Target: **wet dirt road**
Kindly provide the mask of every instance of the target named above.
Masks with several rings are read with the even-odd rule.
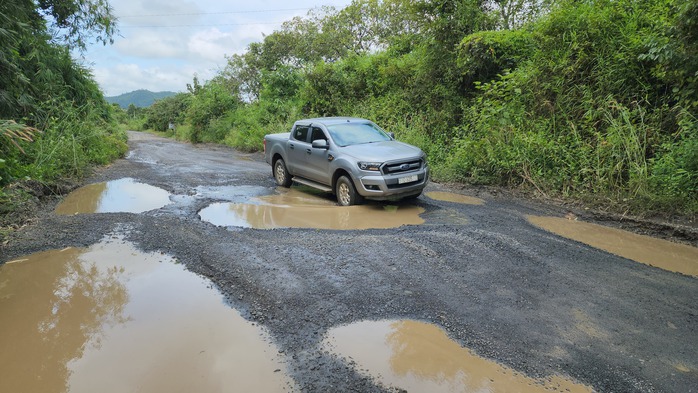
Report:
[[[2,313],[28,306],[12,304],[19,297],[28,298],[52,281],[80,293],[74,273],[98,268],[76,267],[74,261],[104,248],[126,249],[124,256],[159,260],[137,271],[156,271],[154,265],[176,261],[220,290],[228,308],[264,336],[274,361],[260,360],[259,385],[196,384],[195,379],[213,379],[202,369],[245,370],[253,353],[230,360],[187,342],[192,357],[208,356],[206,362],[191,366],[179,364],[168,375],[163,347],[193,339],[190,329],[161,346],[148,340],[138,346],[144,351],[159,354],[141,370],[157,369],[154,378],[168,379],[170,374],[187,375],[188,368],[197,368],[182,391],[291,391],[314,392],[454,391],[514,392],[523,391],[698,392],[698,285],[695,246],[652,245],[655,260],[637,262],[611,253],[615,251],[566,233],[559,235],[546,231],[543,217],[564,217],[564,210],[485,195],[456,195],[438,184],[431,184],[424,195],[411,204],[372,204],[357,212],[334,206],[330,197],[301,188],[276,190],[269,167],[259,154],[243,154],[224,147],[184,144],[132,131],[129,155],[90,178],[91,188],[47,207],[36,222],[15,233],[0,255],[0,279],[0,324],[8,326],[23,313]],[[112,287],[118,298],[119,310],[87,304],[87,315],[98,309],[110,318],[90,319],[91,332],[98,329],[96,349],[120,346],[108,342],[108,335],[123,335],[130,323],[153,311],[139,313],[159,297],[167,298],[168,313],[198,319],[187,300],[190,286],[164,277],[152,284],[140,284],[128,267],[106,268],[91,290]],[[69,352],[51,358],[60,372],[52,392],[100,391],[97,380],[62,380],[105,356],[86,351],[84,330]],[[66,264],[72,275],[32,282],[33,274],[14,271],[50,250],[75,255]],[[32,368],[42,355],[19,346],[0,350],[0,380],[21,383],[14,370]],[[53,291],[56,300],[37,321],[23,322],[22,330],[38,326],[42,337],[60,327],[65,289]],[[146,296],[143,304],[129,287],[165,286],[172,281],[170,292]],[[99,207],[113,198],[118,206],[125,199],[155,203],[139,210]],[[610,242],[635,250],[645,241],[620,237]],[[38,289],[19,293],[14,281],[28,280]],[[206,326],[188,328],[199,332],[227,322],[213,318]],[[141,183],[152,198],[131,194]],[[182,323],[173,322],[154,329],[175,331]],[[22,342],[21,335],[0,343],[7,346]],[[680,259],[678,268],[654,267]],[[178,391],[172,385],[147,391]],[[201,346],[221,347],[225,338]],[[241,344],[240,352],[259,350]],[[129,276],[121,284],[114,276]],[[281,382],[260,384],[276,377]],[[603,232],[605,241],[616,235]],[[137,386],[155,386],[151,380]],[[89,200],[94,191],[100,200]]]

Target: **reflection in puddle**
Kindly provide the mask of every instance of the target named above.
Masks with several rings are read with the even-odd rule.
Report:
[[[56,214],[69,215],[83,213],[95,213],[122,212],[139,213],[160,208],[170,203],[168,192],[157,187],[136,182],[131,177],[102,183],[96,183],[82,187],[69,194],[56,208]]]
[[[425,221],[419,215],[425,211],[420,207],[405,205],[368,204],[359,206],[340,207],[331,199],[291,189],[281,193],[252,199],[257,204],[215,203],[203,209],[199,212],[201,219],[219,226],[230,226],[261,229],[284,228],[306,228],[346,230],[355,229],[367,229],[374,228],[378,229],[393,228],[403,225],[419,225]]]
[[[435,200],[457,203],[463,204],[478,205],[482,205],[485,203],[482,199],[454,193],[434,191],[435,192],[429,192],[425,194],[428,197]]]
[[[591,392],[590,388],[557,376],[544,380],[538,380],[521,375],[513,370],[489,360],[482,358],[448,338],[445,332],[436,326],[422,322],[406,320],[396,321],[365,321],[333,329],[326,334],[324,344],[329,350],[356,363],[355,368],[387,385],[413,392],[485,392],[489,393],[502,392]]]
[[[145,254],[137,251],[130,243],[101,242],[88,249],[71,248],[34,254],[0,266],[0,385],[0,392],[176,392],[258,391],[263,392],[279,392],[293,385],[289,378],[277,370],[284,369],[283,365],[272,357],[278,352],[267,341],[265,333],[245,320],[222,302],[222,296],[206,281],[173,262],[172,258],[157,254]]]
[[[536,226],[564,237],[584,243],[622,257],[666,270],[698,277],[698,248],[641,235],[617,229],[595,224],[555,217],[527,216],[528,221]]]
[[[477,356],[472,352],[449,339],[445,332],[436,326],[421,322],[408,320],[396,321],[365,321],[333,329],[327,333],[323,343],[327,348],[338,355],[352,360],[357,370],[375,378],[386,385],[406,390],[410,392],[518,392],[522,393],[535,392],[591,392],[591,388],[557,376],[542,380],[534,379],[522,375],[513,370],[489,360]]]

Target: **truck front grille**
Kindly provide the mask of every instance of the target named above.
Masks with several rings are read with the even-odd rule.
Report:
[[[423,164],[423,159],[417,159],[409,161],[401,162],[393,162],[384,164],[381,168],[381,172],[385,175],[399,174],[400,173],[418,170],[422,168]]]

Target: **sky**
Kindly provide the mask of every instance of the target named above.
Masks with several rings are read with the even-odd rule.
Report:
[[[350,4],[351,0],[268,0],[246,1],[235,0],[224,2],[217,0],[109,0],[114,14],[118,19],[119,33],[115,36],[113,45],[94,44],[89,46],[82,56],[84,65],[91,69],[105,96],[114,96],[140,89],[156,92],[165,91],[186,91],[186,85],[192,81],[195,74],[202,82],[210,79],[227,64],[225,56],[244,53],[249,43],[262,41],[265,36],[280,28],[282,23],[296,16],[305,16],[310,9],[325,5],[341,9]]]

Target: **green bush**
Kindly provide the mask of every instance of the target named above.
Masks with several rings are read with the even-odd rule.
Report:
[[[279,101],[264,101],[250,104],[241,107],[229,114],[227,118],[231,125],[231,129],[225,138],[224,142],[228,145],[247,152],[260,151],[263,146],[263,137],[267,134],[274,133],[289,132],[294,121],[302,117],[299,109],[299,105],[291,101],[283,103]]]
[[[654,159],[650,160],[651,173],[650,186],[653,194],[660,196],[659,201],[665,208],[672,210],[687,203],[692,211],[698,211],[698,162],[698,121],[694,115],[684,112],[681,117],[681,130],[673,141],[664,143]]]
[[[50,113],[49,120],[45,125],[43,134],[32,143],[26,144],[25,148],[26,154],[14,155],[16,166],[13,176],[16,178],[23,178],[27,177],[44,181],[51,181],[70,176],[79,177],[85,175],[87,170],[94,165],[102,165],[110,162],[126,153],[127,149],[125,132],[117,130],[116,125],[104,120],[99,112],[95,113],[91,105],[75,108],[67,105],[62,107],[56,107]]]
[[[181,124],[185,122],[187,111],[190,105],[191,95],[186,93],[180,93],[173,96],[158,100],[145,110],[145,117],[143,118],[136,116],[131,121],[133,126],[137,127],[132,129],[140,130],[151,129],[155,131],[164,132],[169,131],[169,124]]]
[[[211,128],[211,122],[223,116],[229,111],[235,110],[239,103],[239,98],[231,93],[223,84],[209,82],[192,94],[187,112],[187,118],[192,128],[192,132],[190,136],[190,140],[195,143],[203,141],[216,141],[221,139],[221,130]]]
[[[501,30],[499,31],[483,31],[471,34],[463,39],[459,45],[457,64],[464,78],[463,83],[465,88],[472,89],[475,82],[489,82],[506,71],[510,71],[516,68],[518,64],[527,59],[534,51],[534,42],[532,34],[526,30]]]

